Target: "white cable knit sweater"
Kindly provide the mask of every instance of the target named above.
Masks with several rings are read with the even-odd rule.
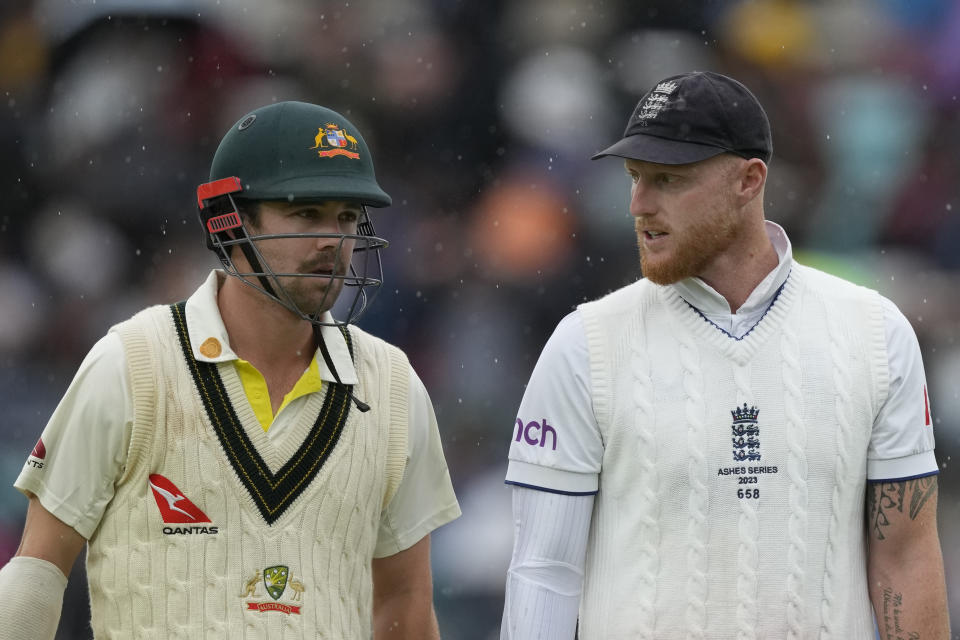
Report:
[[[400,482],[405,463],[409,364],[399,350],[355,328],[350,328],[361,395],[372,408],[362,414],[347,401],[326,403],[322,392],[309,400],[289,437],[276,446],[266,437],[246,399],[239,379],[231,363],[212,364],[223,384],[197,389],[197,364],[187,365],[169,307],[154,307],[117,326],[127,352],[136,414],[126,466],[115,495],[89,545],[87,565],[91,593],[92,625],[97,638],[370,638],[372,603],[371,565],[382,509]],[[338,438],[314,427],[318,414],[340,424]],[[203,397],[223,412],[212,419]],[[232,434],[227,447],[216,429]],[[231,406],[237,420],[232,423],[225,406]],[[205,523],[185,500],[210,520]]]
[[[604,457],[590,534],[580,625],[580,640],[703,638],[711,639],[819,638],[872,639],[872,620],[867,588],[863,523],[867,448],[874,419],[886,398],[888,379],[883,312],[878,294],[797,264],[764,318],[743,339],[735,339],[714,326],[674,292],[643,280],[581,307],[587,337],[594,407],[604,442]]]

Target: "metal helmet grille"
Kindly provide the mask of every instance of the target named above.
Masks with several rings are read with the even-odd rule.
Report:
[[[225,233],[208,233],[210,243],[220,258],[226,272],[275,301],[293,313],[315,325],[340,326],[356,322],[370,305],[383,282],[383,266],[379,250],[388,246],[388,241],[377,236],[365,207],[355,233],[315,233],[249,234],[246,224],[233,229],[233,239]],[[259,241],[303,238],[336,240],[333,263],[333,273],[276,272],[258,247]],[[327,280],[322,299],[316,304],[320,308],[332,308],[339,300],[338,311],[343,317],[327,321],[322,320],[321,313],[302,309],[284,285],[284,280],[305,278]],[[252,268],[248,271],[240,271],[231,257],[231,249],[234,245],[240,247]],[[347,241],[354,241],[354,246],[350,256],[344,256]],[[333,286],[335,281],[342,282],[342,287]],[[346,266],[342,274],[339,269],[341,265]],[[337,295],[332,292],[340,288]]]

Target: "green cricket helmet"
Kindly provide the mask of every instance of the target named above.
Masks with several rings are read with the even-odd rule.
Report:
[[[377,184],[371,155],[363,137],[351,122],[335,111],[316,105],[300,102],[281,102],[260,108],[244,116],[224,136],[214,156],[209,177],[210,182],[235,176],[241,180],[243,188],[242,197],[249,199],[301,201],[351,200],[375,207],[389,206],[392,200]]]
[[[291,277],[319,277],[343,280],[344,285],[355,288],[356,295],[349,301],[340,300],[344,319],[332,323],[339,325],[354,322],[373,300],[367,289],[377,290],[383,279],[379,250],[387,246],[387,241],[376,236],[367,208],[390,206],[391,198],[377,184],[370,150],[356,127],[339,113],[321,106],[300,102],[281,102],[259,108],[242,117],[223,137],[213,159],[208,182],[197,188],[199,213],[207,247],[216,253],[227,272],[264,293],[295,313],[315,324],[331,324],[320,321],[320,312],[300,309],[284,289],[278,278]],[[287,237],[334,238],[337,242],[337,264],[341,262],[340,251],[345,240],[354,240],[353,255],[343,262],[350,267],[344,274],[276,273],[257,249],[257,242],[268,237],[250,234],[235,199],[246,201],[279,201],[301,203],[332,201],[346,201],[360,204],[363,212],[355,233],[272,234],[268,238]],[[252,270],[239,273],[229,250],[238,245]]]

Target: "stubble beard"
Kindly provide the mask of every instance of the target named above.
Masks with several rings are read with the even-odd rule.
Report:
[[[317,317],[332,308],[338,299],[344,287],[344,277],[348,271],[348,265],[344,256],[340,255],[334,257],[336,263],[333,274],[311,273],[312,269],[318,268],[316,264],[301,264],[293,272],[303,275],[277,276],[270,279],[275,287],[283,290],[277,292],[278,297],[286,303],[291,303],[302,314],[313,317]],[[261,249],[264,261],[269,265],[282,264],[283,256],[272,254]]]
[[[284,288],[294,305],[302,312],[311,316],[317,316],[331,309],[338,299],[344,288],[344,281],[341,276],[346,275],[347,269],[346,264],[339,264],[334,275],[316,274],[285,278]]]
[[[667,255],[660,254],[648,255],[644,248],[643,232],[637,219],[638,244],[642,273],[645,278],[659,285],[672,284],[686,278],[698,276],[721,254],[728,250],[733,244],[740,231],[741,224],[735,212],[729,207],[719,206],[711,214],[704,216],[700,223],[683,230],[681,234],[672,234],[670,241],[675,244]]]

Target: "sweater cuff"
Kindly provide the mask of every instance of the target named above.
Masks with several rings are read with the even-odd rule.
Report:
[[[937,474],[939,470],[935,456],[934,451],[930,450],[894,459],[867,459],[867,478],[869,482],[897,482]]]
[[[598,474],[566,471],[510,459],[506,477],[506,483],[544,491],[568,495],[589,495],[596,494],[598,490]]]

